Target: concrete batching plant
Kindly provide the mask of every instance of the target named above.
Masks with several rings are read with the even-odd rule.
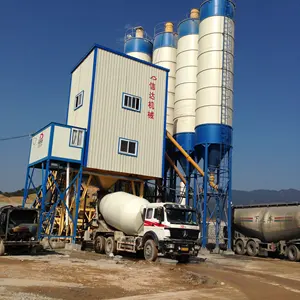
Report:
[[[161,201],[178,202],[178,194],[182,194],[184,186],[186,202],[198,210],[198,217],[201,221],[201,238],[203,247],[207,246],[207,225],[211,220],[215,225],[216,239],[215,244],[218,251],[221,219],[226,221],[228,229],[228,246],[231,247],[230,225],[232,138],[234,30],[235,3],[231,0],[204,0],[199,8],[190,9],[190,15],[176,26],[173,22],[166,22],[156,27],[153,39],[149,37],[141,26],[127,30],[124,41],[124,54],[98,45],[94,46],[71,73],[72,79],[66,125],[53,123],[35,133],[32,142],[24,195],[25,206],[29,188],[39,186],[33,182],[35,168],[42,171],[41,189],[37,189],[37,197],[32,205],[42,209],[41,236],[63,236],[75,240],[79,238],[95,212],[95,208],[88,206],[88,188],[93,186],[103,190],[122,190],[143,197],[145,187],[154,180],[159,187]]]

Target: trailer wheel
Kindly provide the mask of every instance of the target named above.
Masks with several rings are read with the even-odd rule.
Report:
[[[116,251],[117,249],[116,244],[113,237],[109,237],[106,239],[105,246],[105,251],[106,255],[110,256],[111,254],[115,255],[117,251]]]
[[[248,242],[246,247],[247,249],[247,254],[250,256],[255,256],[257,255],[259,251],[258,250],[257,243],[255,241],[251,240],[249,241]]]
[[[144,256],[145,260],[150,261],[156,261],[156,260],[158,256],[158,251],[157,247],[155,243],[152,239],[150,239],[146,241],[144,247]]]
[[[105,250],[105,238],[102,236],[97,236],[94,243],[94,249],[96,253],[104,254]]]
[[[239,255],[244,255],[245,253],[245,249],[244,242],[242,240],[238,240],[235,244],[235,253]]]
[[[300,260],[300,252],[296,245],[290,245],[287,250],[287,256],[290,261],[296,261]]]
[[[5,247],[3,242],[4,241],[0,239],[0,256],[3,256],[5,252]]]

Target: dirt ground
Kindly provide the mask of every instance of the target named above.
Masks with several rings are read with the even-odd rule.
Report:
[[[279,299],[283,297],[290,300],[300,299],[300,263],[294,263],[272,259],[263,259],[233,256],[209,255],[206,259],[199,259],[189,264],[182,265],[162,260],[154,263],[150,263],[135,258],[121,257],[110,258],[90,252],[62,250],[58,252],[48,252],[44,254],[33,256],[28,255],[6,256],[0,258],[0,300],[32,300],[39,299],[44,300],[99,299],[146,300],[150,299],[169,300],[185,299],[189,300],[204,299]]]

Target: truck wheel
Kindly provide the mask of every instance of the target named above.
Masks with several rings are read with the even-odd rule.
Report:
[[[106,255],[110,256],[108,255],[112,254],[115,255],[117,251],[116,250],[116,244],[113,237],[109,237],[106,239],[105,246],[105,251]]]
[[[5,247],[3,242],[4,241],[0,239],[0,256],[3,256],[5,252]]]
[[[249,241],[248,242],[246,247],[247,249],[247,254],[250,256],[256,256],[258,253],[258,248],[256,242],[252,240],[251,240]]]
[[[290,261],[296,261],[300,260],[300,252],[296,245],[290,245],[287,250],[287,256]]]
[[[235,244],[235,253],[239,255],[244,255],[245,253],[245,249],[244,242],[242,240],[238,240]]]
[[[144,256],[145,260],[150,261],[156,261],[156,260],[158,256],[158,250],[156,245],[154,241],[150,239],[146,241],[144,247]]]
[[[94,249],[96,253],[104,254],[105,250],[105,238],[102,236],[97,236],[94,243]]]

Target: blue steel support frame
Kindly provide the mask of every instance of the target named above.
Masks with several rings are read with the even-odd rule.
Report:
[[[227,235],[228,233],[227,242],[227,248],[228,250],[232,250],[232,204],[231,206],[232,202],[232,151],[233,151],[232,147],[230,147],[229,154],[229,180],[228,189],[227,210]]]
[[[221,244],[221,237],[222,233],[220,229],[223,221],[227,229],[227,237],[224,236],[224,241],[226,244],[228,250],[232,250],[232,209],[231,205],[232,201],[232,145],[228,149],[225,145],[220,145],[221,149],[224,149],[224,154],[220,163],[216,168],[217,176],[216,184],[218,185],[218,189],[216,190],[209,185],[209,175],[204,176],[200,183],[203,187],[203,191],[196,197],[200,203],[201,226],[202,248],[206,248],[208,241],[208,232],[209,234],[208,226],[210,222],[213,222],[215,231],[215,252],[219,251]],[[205,175],[209,173],[208,167],[209,151],[210,144],[203,144],[204,154],[203,161],[204,171]],[[194,187],[195,190],[198,187]]]
[[[73,239],[73,243],[75,243],[76,239],[76,234],[78,219],[79,209],[81,194],[82,175],[82,166],[81,166],[78,174],[77,185],[77,189],[76,200],[75,210],[76,208],[75,215],[75,220],[73,222],[74,226]]]
[[[190,205],[189,200],[189,196],[190,180],[190,164],[188,160],[186,160],[186,184],[185,188],[186,198],[186,205]]]
[[[24,193],[22,204],[22,207],[25,207],[26,202],[28,195],[28,191],[30,187],[30,185],[28,188],[29,177],[30,171],[30,167],[27,167],[25,182]]]
[[[216,204],[216,214],[215,212],[216,218],[215,230],[216,236],[216,249],[219,249],[220,243],[220,236],[219,238],[220,232],[221,217],[220,214],[220,196],[218,195],[217,194],[215,198]]]
[[[46,167],[45,169],[45,164],[43,161],[42,166],[42,194],[43,192],[42,199],[40,215],[39,234],[39,238],[41,238],[42,234],[42,228],[44,220],[45,212],[45,204],[47,193],[47,183],[49,171],[50,164],[50,160],[47,160],[46,163]]]
[[[193,196],[193,208],[196,209],[197,214],[198,213],[197,200],[197,172],[195,169],[194,174],[194,179]],[[197,215],[195,215],[193,220],[194,222],[198,221],[197,219]]]
[[[207,242],[207,203],[208,199],[207,195],[208,189],[208,175],[207,177],[208,171],[208,149],[209,145],[207,144],[205,144],[205,148],[204,165],[204,171],[205,175],[203,179],[204,191],[203,207],[202,222],[202,235],[201,233],[202,239],[202,248],[206,248]]]
[[[82,179],[83,169],[82,164],[79,168],[77,173],[72,180],[69,185],[64,191],[61,191],[58,184],[53,175],[50,169],[51,160],[48,159],[42,163],[38,168],[40,169],[42,174],[41,179],[41,187],[39,190],[37,189],[33,179],[34,171],[38,167],[34,165],[27,168],[27,175],[25,181],[25,185],[23,201],[23,208],[27,203],[27,199],[31,185],[35,190],[36,194],[36,198],[30,207],[37,207],[40,203],[40,217],[39,232],[38,236],[40,240],[41,239],[46,236],[49,238],[54,237],[71,238],[74,244],[76,240],[76,235],[78,219],[78,214],[80,202],[80,188],[82,183]],[[65,205],[68,216],[73,224],[74,231],[72,235],[64,236],[60,236],[52,234],[52,231],[54,223],[56,208],[60,205]],[[58,196],[56,203],[52,205],[49,211],[46,211],[46,204],[48,189],[47,191],[47,186],[48,178],[52,179],[55,186]],[[66,207],[66,203],[65,200],[66,194],[70,189],[70,188],[76,184],[76,192],[77,190],[75,201],[75,216],[73,219],[70,209]],[[48,222],[48,226],[50,227],[49,234],[46,234],[44,231],[43,224]],[[42,196],[40,199],[40,192],[42,192]]]

